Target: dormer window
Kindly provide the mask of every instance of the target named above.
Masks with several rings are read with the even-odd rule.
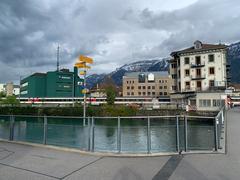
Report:
[[[197,41],[194,42],[194,49],[201,49],[202,47],[202,42],[197,40]]]

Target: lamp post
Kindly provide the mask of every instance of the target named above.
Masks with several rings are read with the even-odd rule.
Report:
[[[82,55],[80,55],[77,62],[75,63],[75,67],[79,68],[77,69],[82,69],[84,70],[83,73],[81,71],[80,75],[83,75],[83,88],[82,92],[84,96],[83,112],[83,115],[84,121],[85,123],[86,113],[86,95],[87,91],[86,84],[86,78],[87,70],[91,68],[91,67],[87,65],[87,63],[91,64],[93,63],[93,59]]]

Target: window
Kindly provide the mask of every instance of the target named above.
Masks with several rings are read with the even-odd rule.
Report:
[[[200,65],[201,63],[201,56],[196,56],[195,59],[196,65]]]
[[[169,81],[165,80],[165,84],[166,83]]]
[[[210,55],[208,55],[208,61],[210,62],[214,62],[214,55],[212,54]]]
[[[167,86],[164,86],[164,89],[167,89]]]
[[[214,80],[210,80],[209,83],[209,87],[214,87],[215,83],[214,84]]]
[[[128,80],[127,83],[128,85]]]
[[[138,77],[138,82],[141,83],[145,83],[145,74],[144,73],[140,73]]]
[[[131,86],[132,91],[134,88],[134,86]]]
[[[151,95],[151,92],[148,92],[148,95]]]
[[[176,68],[176,63],[172,64],[171,65],[172,69]]]
[[[172,74],[172,79],[177,79],[177,74]]]
[[[164,95],[167,95],[167,92],[164,92]]]
[[[184,64],[189,64],[189,57],[185,57],[184,60]]]
[[[134,84],[134,81],[131,82]]]
[[[130,96],[130,92],[127,92],[127,95]]]
[[[155,92],[152,92],[152,95],[155,95]]]
[[[190,82],[188,81],[186,82],[185,83],[186,89],[189,90],[190,88]]]
[[[143,91],[143,95],[146,95],[145,91],[144,93]]]
[[[138,95],[141,96],[141,92],[138,92]]]
[[[141,88],[146,89],[146,87],[144,86]]]
[[[159,80],[159,84],[160,83],[163,81]]]
[[[159,95],[163,95],[162,91],[161,93],[160,91]]]
[[[134,92],[132,92],[131,94],[133,97],[134,93]]]
[[[155,89],[155,86],[152,86],[152,89]]]
[[[128,91],[130,88],[128,85],[127,87]]]
[[[189,76],[190,72],[189,69],[186,69],[185,71],[185,75],[186,77]]]
[[[148,89],[151,89],[151,86],[148,86]]]
[[[222,105],[223,103],[224,105],[224,100],[217,99],[213,99],[213,107],[221,107]]]
[[[178,88],[176,86],[172,86],[172,90],[176,90]]]
[[[214,67],[210,67],[209,70],[209,74],[214,75],[215,74],[215,70]]]
[[[209,99],[200,99],[199,102],[199,106],[202,107],[211,107],[211,100]]]
[[[141,89],[141,86],[138,86],[138,89]]]
[[[21,87],[25,87],[28,86],[28,82],[26,82],[22,84]]]
[[[159,86],[159,89],[163,89],[163,87],[161,86]]]

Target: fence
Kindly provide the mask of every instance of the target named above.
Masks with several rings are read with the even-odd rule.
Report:
[[[217,151],[223,147],[223,135],[225,113],[223,108],[216,117],[190,116],[182,116],[178,115],[174,116],[149,116],[127,117],[86,117],[88,118],[76,117],[36,116],[0,116],[0,138],[12,141],[20,141],[37,143],[75,148],[87,151],[91,151],[121,153],[147,153],[193,151],[198,150]]]

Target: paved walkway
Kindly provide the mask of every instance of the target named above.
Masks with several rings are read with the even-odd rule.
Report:
[[[124,158],[120,157],[106,157],[85,155],[77,153],[61,151],[45,148],[16,144],[12,143],[0,142],[0,180],[54,180],[58,179],[79,180],[159,180],[213,180],[240,180],[240,130],[240,108],[236,108],[228,112],[228,124],[227,122],[228,136],[227,143],[228,145],[227,154],[206,154],[175,156],[153,157]]]

